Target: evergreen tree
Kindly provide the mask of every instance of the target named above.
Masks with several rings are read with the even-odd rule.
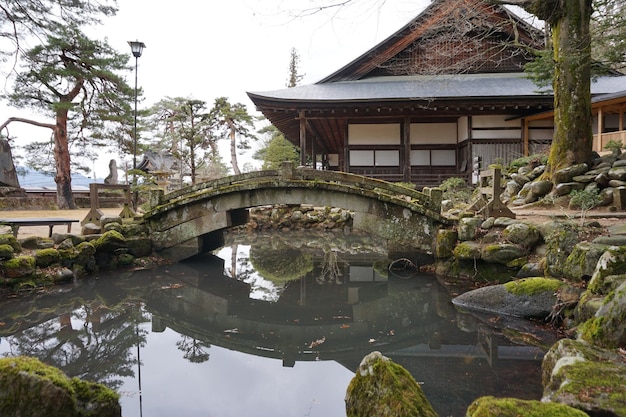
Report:
[[[295,87],[302,80],[304,76],[299,73],[300,59],[299,55],[296,49],[293,46],[290,52],[289,71],[289,76],[288,81],[286,86],[289,88]]]
[[[0,131],[13,122],[21,122],[52,130],[54,159],[56,167],[57,203],[61,209],[75,208],[71,188],[70,142],[97,143],[121,139],[117,132],[127,130],[131,123],[132,112],[129,104],[134,99],[134,91],[118,73],[132,70],[128,65],[128,55],[119,54],[104,41],[91,40],[75,25],[59,25],[53,27],[42,43],[23,53],[19,72],[15,77],[13,89],[5,97],[11,106],[18,108],[31,108],[50,117],[54,122],[46,122],[16,117],[10,118],[0,126]]]
[[[254,119],[248,112],[245,105],[239,103],[231,104],[226,97],[220,97],[215,100],[214,105],[210,112],[211,127],[217,139],[226,138],[230,139],[231,162],[234,173],[238,175],[241,174],[237,161],[237,149],[250,149],[250,145],[249,141],[258,139],[249,129],[254,125]]]
[[[205,150],[209,150],[210,156],[216,158],[218,153],[217,146],[212,135],[209,115],[204,101],[181,97],[171,98],[167,97],[155,104],[151,110],[151,115],[152,124],[156,131],[155,135],[161,138],[161,143],[159,147],[162,151],[167,149],[181,162],[181,172],[189,172],[192,184],[196,183],[199,172],[205,170],[211,161]]]

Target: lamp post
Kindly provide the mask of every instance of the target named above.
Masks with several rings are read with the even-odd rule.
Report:
[[[135,58],[135,79],[134,102],[134,120],[133,143],[133,170],[136,170],[137,164],[137,104],[138,98],[137,94],[138,88],[138,76],[137,78],[138,70],[138,58],[141,57],[143,49],[147,46],[143,42],[137,41],[128,41],[129,46],[130,45],[132,53]],[[136,209],[137,201],[137,195],[135,191],[133,200],[133,204]],[[136,186],[136,175],[133,171],[133,186]]]

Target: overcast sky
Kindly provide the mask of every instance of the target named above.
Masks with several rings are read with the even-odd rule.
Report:
[[[295,46],[301,58],[300,71],[305,77],[301,84],[312,83],[342,67],[397,30],[418,14],[429,4],[429,0],[357,0],[356,4],[342,10],[316,14],[306,19],[290,19],[288,11],[298,7],[307,7],[329,1],[325,0],[233,0],[226,2],[203,2],[195,0],[118,0],[119,12],[114,18],[108,19],[102,27],[94,28],[94,37],[105,38],[118,51],[130,54],[129,40],[139,40],[147,45],[138,62],[138,84],[144,91],[145,100],[139,107],[146,107],[165,97],[190,97],[206,101],[209,108],[216,97],[225,96],[232,102],[245,103],[251,112],[256,112],[245,91],[262,91],[284,88],[287,82],[290,51]],[[19,143],[30,140],[46,140],[51,136],[48,129],[18,127],[13,123],[10,134],[18,136]],[[103,155],[96,164],[96,172],[100,178],[107,175],[110,155]],[[0,109],[0,120],[15,115],[30,116],[29,111],[18,112],[3,105]],[[134,85],[134,73],[129,73],[128,80],[130,85]],[[223,160],[228,161],[228,154],[222,150]],[[247,160],[243,156],[240,165]]]

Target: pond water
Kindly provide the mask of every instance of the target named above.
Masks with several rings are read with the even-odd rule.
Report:
[[[238,416],[247,415],[298,416],[345,416],[344,393],[362,357],[376,349],[408,369],[420,384],[440,416],[463,416],[469,403],[479,396],[489,395],[536,399],[541,397],[540,369],[543,350],[513,343],[503,337],[504,330],[520,326],[519,334],[525,334],[528,323],[508,322],[500,318],[482,320],[455,311],[446,290],[435,277],[406,267],[424,261],[419,258],[397,262],[399,254],[389,254],[382,244],[366,236],[345,237],[331,232],[318,235],[287,233],[276,235],[227,235],[227,246],[218,251],[154,270],[107,275],[49,289],[41,293],[0,302],[0,356],[31,355],[60,368],[69,375],[107,384],[121,393],[123,416]]]

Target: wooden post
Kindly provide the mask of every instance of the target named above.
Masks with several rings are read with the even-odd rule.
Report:
[[[300,137],[300,165],[305,167],[306,163],[306,126],[305,111],[300,109],[299,115]]]
[[[498,168],[480,171],[479,190],[480,196],[478,201],[476,201],[470,206],[469,210],[478,210],[478,214],[482,214],[486,217],[502,217],[515,218],[516,216],[506,205],[501,202],[500,197],[502,192],[501,179],[501,170]],[[490,186],[489,179],[492,179]]]
[[[410,127],[411,121],[410,117],[405,117],[403,125],[402,142],[404,145],[404,174],[403,181],[409,183],[410,183],[412,179],[411,164],[411,150],[410,131]]]

